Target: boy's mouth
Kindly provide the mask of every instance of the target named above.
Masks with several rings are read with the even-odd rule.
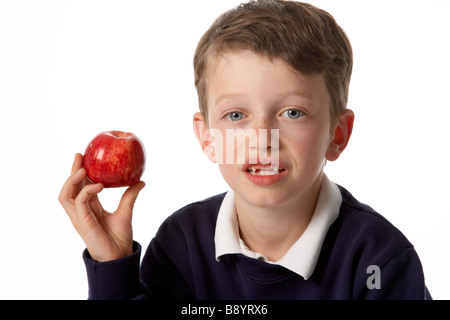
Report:
[[[266,186],[272,185],[278,182],[282,179],[287,175],[288,169],[277,159],[258,159],[258,161],[248,161],[242,166],[242,170],[245,175],[249,181],[257,185]]]
[[[257,164],[253,165],[248,165],[247,170],[250,174],[255,175],[263,176],[276,175],[286,170],[282,168],[281,168],[277,165],[266,165]]]

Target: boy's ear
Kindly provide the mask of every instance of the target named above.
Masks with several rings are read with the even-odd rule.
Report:
[[[336,127],[334,130],[334,135],[328,147],[326,155],[326,160],[333,161],[337,160],[346,147],[349,141],[352,132],[354,119],[355,116],[352,110],[348,109],[344,109],[341,113],[337,121]]]
[[[208,130],[206,119],[204,117],[203,113],[199,112],[196,112],[193,117],[193,129],[197,139],[203,151],[211,162],[215,163],[217,162],[215,152],[214,144],[212,139],[210,130]]]

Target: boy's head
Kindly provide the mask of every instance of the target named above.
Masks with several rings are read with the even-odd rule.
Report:
[[[280,58],[296,71],[306,75],[321,74],[324,79],[330,99],[330,117],[333,124],[347,104],[349,84],[352,70],[352,51],[350,43],[345,34],[330,14],[309,4],[291,1],[259,0],[243,4],[221,15],[203,36],[198,45],[194,58],[195,85],[198,93],[200,110],[207,120],[208,116],[207,94],[208,90],[208,79],[218,57],[230,51],[239,50],[247,50],[271,59]]]
[[[194,130],[203,150],[210,160],[217,163],[224,179],[235,193],[236,201],[242,204],[282,209],[313,206],[320,186],[323,168],[326,160],[335,161],[345,148],[351,134],[354,115],[346,106],[352,65],[351,47],[344,33],[329,14],[310,5],[285,1],[260,0],[244,4],[222,15],[211,27],[201,39],[194,57],[195,79],[199,97],[201,113],[194,114]]]

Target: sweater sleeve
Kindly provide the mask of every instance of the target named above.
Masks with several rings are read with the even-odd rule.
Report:
[[[367,290],[365,299],[374,300],[372,299],[395,300],[431,300],[432,298],[426,286],[422,266],[418,256],[414,248],[410,247],[401,252],[389,261],[384,266],[379,266],[379,270],[378,274],[372,273],[372,275],[367,274],[366,287]]]
[[[133,254],[119,259],[105,262],[99,262],[92,259],[87,249],[83,251],[83,258],[86,266],[89,290],[88,300],[144,299],[146,298],[141,288],[139,276],[139,270],[141,247],[138,242],[133,242]]]

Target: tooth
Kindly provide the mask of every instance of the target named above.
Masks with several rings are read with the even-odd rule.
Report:
[[[261,176],[275,175],[285,170],[276,166],[264,168],[258,168],[252,165],[248,167],[248,171],[253,175],[263,175]]]

